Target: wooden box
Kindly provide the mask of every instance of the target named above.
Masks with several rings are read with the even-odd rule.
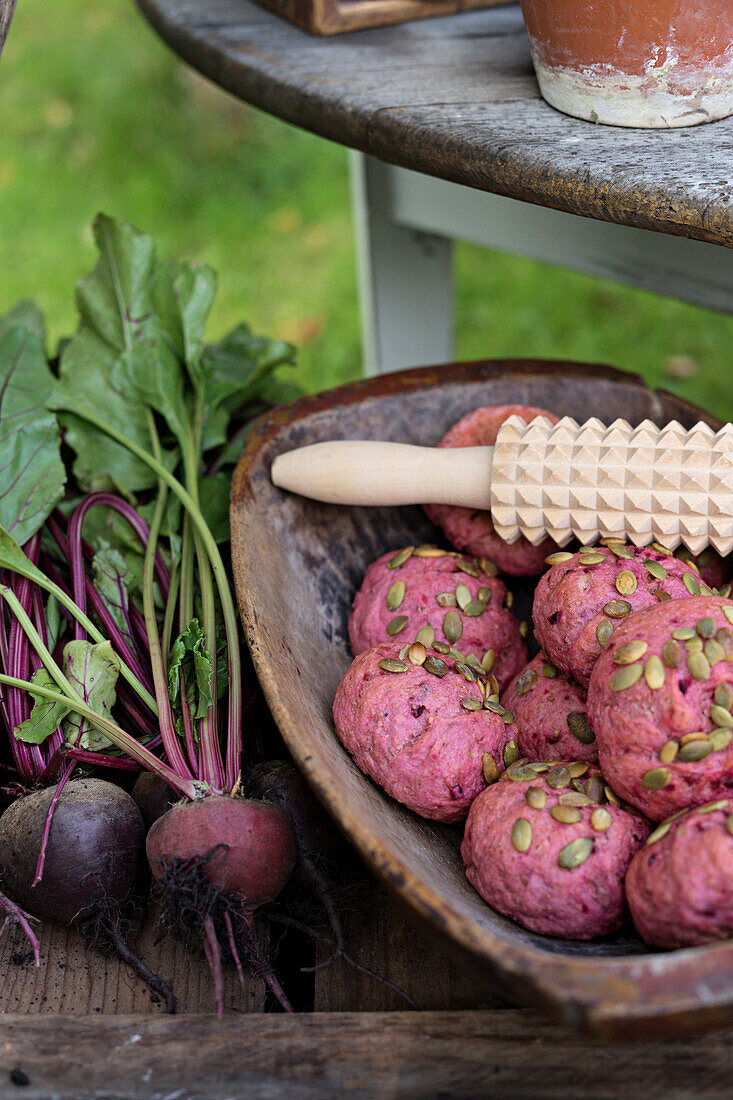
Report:
[[[363,29],[395,24],[421,18],[455,13],[460,11],[501,6],[509,0],[258,0],[267,8],[316,35],[330,35]]]

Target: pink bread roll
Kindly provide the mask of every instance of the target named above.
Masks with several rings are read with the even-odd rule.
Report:
[[[657,822],[683,807],[702,804],[728,794],[733,785],[733,602],[713,595],[666,602],[631,616],[620,625],[593,670],[588,695],[588,716],[597,738],[600,766],[616,792]]]
[[[487,766],[484,756],[491,756],[491,773],[498,775],[504,764],[507,733],[497,696],[486,709],[479,676],[470,667],[415,642],[410,656],[399,657],[401,646],[386,642],[356,657],[337,689],[333,710],[336,733],[359,767],[395,799],[422,816],[445,822],[463,821],[474,798],[486,785],[482,768]]]
[[[626,894],[634,923],[643,939],[649,944],[667,948],[694,946],[733,936],[733,800],[726,797],[688,811],[681,811],[673,821],[668,821],[659,826],[632,860],[626,878]]]
[[[532,931],[566,938],[587,940],[616,931],[626,920],[623,882],[630,860],[648,835],[648,826],[640,815],[606,800],[605,789],[598,769],[584,761],[557,765],[516,763],[474,801],[468,816],[461,850],[468,880],[488,904]]]
[[[485,556],[493,560],[500,572],[512,575],[536,575],[543,570],[545,557],[556,548],[556,544],[547,538],[538,547],[521,537],[511,544],[506,542],[496,534],[489,512],[447,505],[427,505],[424,509],[431,521],[442,528],[449,542],[458,549],[477,557]],[[557,424],[558,417],[544,409],[521,405],[499,405],[480,407],[462,417],[446,434],[437,446],[444,447],[462,447],[494,445],[500,427],[507,418],[515,414],[528,421],[543,416]]]
[[[573,554],[558,553],[550,556],[551,567],[540,579],[536,587],[533,606],[534,633],[539,643],[552,661],[582,686],[587,687],[592,670],[602,650],[627,615],[670,599],[679,599],[711,590],[701,582],[694,568],[671,555],[650,547],[642,549],[614,543],[610,548],[601,546]]]
[[[349,634],[354,655],[385,641],[411,642],[426,626],[436,640],[450,644],[464,657],[473,655],[480,661],[486,656],[485,665],[497,678],[500,687],[504,686],[527,661],[527,649],[520,635],[520,625],[506,605],[507,593],[504,583],[481,569],[480,563],[456,554],[425,547],[407,555],[410,548],[385,554],[370,565],[354,601],[349,621]]]
[[[586,691],[561,672],[543,654],[539,654],[515,677],[501,696],[501,702],[515,720],[509,727],[509,736],[516,741],[520,756],[536,762],[551,759],[597,762],[597,749],[594,735],[586,716]]]

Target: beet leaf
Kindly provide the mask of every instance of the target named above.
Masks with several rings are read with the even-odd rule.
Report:
[[[69,641],[64,648],[62,667],[68,681],[90,709],[104,717],[110,717],[116,700],[116,686],[120,671],[120,661],[109,642],[93,644],[85,641]],[[63,722],[64,739],[70,744],[94,751],[109,747],[113,743],[83,716],[74,712]]]
[[[29,693],[33,699],[34,703],[30,716],[17,727],[14,731],[15,738],[30,744],[42,744],[60,726],[70,709],[68,705],[52,701],[32,691]],[[55,683],[45,667],[41,667],[33,674],[32,683],[37,686],[52,691],[55,687]]]

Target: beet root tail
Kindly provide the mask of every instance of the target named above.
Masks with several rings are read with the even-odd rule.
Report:
[[[40,967],[40,944],[34,932],[30,922],[35,919],[13,902],[4,894],[0,892],[0,908],[6,915],[0,934],[3,932],[8,923],[17,924],[23,931],[33,950],[36,968]]]

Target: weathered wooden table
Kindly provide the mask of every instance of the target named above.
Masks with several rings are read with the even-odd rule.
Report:
[[[374,359],[384,366],[447,357],[449,235],[483,239],[548,259],[565,247],[566,262],[726,308],[731,282],[719,245],[733,242],[728,182],[733,154],[733,124],[667,134],[610,133],[558,116],[538,100],[521,27],[513,7],[323,41],[311,38],[245,0],[139,0],[148,18],[179,53],[213,79],[250,102],[369,155],[356,165],[355,181],[368,190],[373,206],[362,205],[365,275],[370,291]],[[347,888],[346,939],[352,958],[402,989],[416,1004],[343,962],[305,976],[299,967],[326,960],[328,948],[272,924],[268,932],[278,968],[299,1010],[295,1017],[274,1013],[261,981],[239,986],[232,971],[226,975],[224,1020],[216,1021],[210,980],[203,962],[168,940],[156,945],[153,919],[141,930],[140,950],[149,964],[172,981],[182,1014],[167,1018],[145,987],[114,960],[102,958],[73,932],[48,926],[41,932],[43,965],[35,971],[23,940],[10,929],[0,940],[1,1008],[0,1096],[79,1098],[213,1098],[408,1097],[616,1097],[643,1092],[652,1097],[717,1097],[729,1094],[733,1060],[729,1031],[689,1040],[612,1046],[589,1042],[508,1004],[466,960],[455,959],[400,911],[395,901],[363,873]],[[394,323],[400,309],[421,320],[401,344]],[[614,251],[617,234],[624,235],[635,262]],[[419,337],[432,306],[446,313]],[[709,165],[707,182],[699,183],[701,163]],[[570,227],[581,243],[569,246]],[[619,222],[613,228],[589,218]]]

